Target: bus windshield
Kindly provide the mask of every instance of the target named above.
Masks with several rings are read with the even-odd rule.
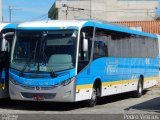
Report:
[[[70,69],[75,67],[76,57],[76,49],[77,37],[78,31],[76,30],[64,30],[44,31],[26,31],[28,30],[21,31],[20,30],[16,32],[15,38],[15,42],[14,47],[12,55],[11,68],[21,71],[24,70],[23,72],[43,72],[60,71]]]

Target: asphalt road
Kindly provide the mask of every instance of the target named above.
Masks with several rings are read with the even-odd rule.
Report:
[[[71,103],[61,103],[43,102],[39,102],[17,101],[12,101],[8,99],[0,100],[0,119],[5,120],[42,120],[51,120],[55,119],[68,120],[76,119],[80,120],[89,119],[95,120],[100,119],[110,120],[109,119],[113,120],[130,119],[128,120],[137,119],[153,119],[155,120],[160,119],[160,84],[159,84],[145,91],[143,96],[140,98],[133,98],[131,92],[122,94],[104,97],[99,100],[97,105],[96,106],[91,108],[87,107],[86,106],[85,102]]]

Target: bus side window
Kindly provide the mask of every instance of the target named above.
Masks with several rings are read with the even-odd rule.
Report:
[[[108,42],[110,38],[110,34],[107,30],[99,28],[96,28],[95,35],[94,45],[93,58],[96,59],[102,57],[108,57]]]
[[[106,44],[102,41],[95,41],[94,44],[94,58],[104,57],[108,56],[108,49],[107,45],[104,45]]]

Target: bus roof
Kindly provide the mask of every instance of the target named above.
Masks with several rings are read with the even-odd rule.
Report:
[[[11,23],[0,23],[0,32],[5,29],[16,29],[16,26],[18,25]]]
[[[58,28],[64,27],[68,27],[66,26],[72,27],[76,27],[81,28],[79,27],[84,26],[82,25],[88,21],[69,20],[50,20],[48,21],[38,21],[28,22],[22,23],[18,25],[18,29],[20,28],[24,29],[22,28],[27,29],[27,28],[30,29],[37,29],[35,28],[39,29],[37,28],[41,29],[44,28],[42,29],[49,28],[56,28],[60,27]]]
[[[155,38],[157,38],[157,35],[143,32],[138,31],[130,29],[126,27],[115,24],[114,24],[107,22],[106,24],[106,22],[90,20],[89,21],[85,20],[49,20],[47,21],[40,21],[28,22],[22,23],[18,25],[17,29],[30,30],[51,30],[55,28],[61,28],[72,27],[70,28],[74,27],[81,28],[84,26],[94,26],[100,28],[122,32],[138,35],[150,37]]]
[[[0,23],[0,31],[6,26],[10,23]]]

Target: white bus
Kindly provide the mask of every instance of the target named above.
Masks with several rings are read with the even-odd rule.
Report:
[[[144,89],[148,88],[156,84],[158,79],[159,61],[158,54],[159,54],[158,47],[158,39],[157,35],[131,30],[127,28],[107,23],[91,21],[69,21],[59,21],[41,21],[24,23],[17,25],[15,37],[13,44],[11,58],[9,90],[11,99],[16,100],[42,101],[65,102],[75,102],[85,100],[87,100],[90,106],[94,106],[97,101],[97,97],[101,97],[121,93],[132,91],[134,96],[139,97],[142,95]]]

